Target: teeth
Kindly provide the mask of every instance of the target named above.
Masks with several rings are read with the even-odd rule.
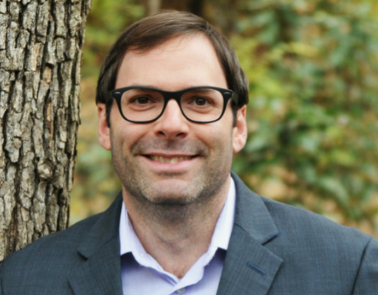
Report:
[[[151,156],[151,158],[152,160],[164,163],[169,163],[173,164],[181,161],[188,160],[191,158],[189,157],[179,157],[167,158],[159,156]]]

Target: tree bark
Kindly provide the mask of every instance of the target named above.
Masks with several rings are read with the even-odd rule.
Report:
[[[204,16],[203,15],[204,0],[183,0],[179,1],[173,0],[162,0],[161,7],[161,9],[171,9],[183,11],[187,11],[200,16]]]
[[[144,0],[144,5],[146,10],[146,14],[148,15],[152,15],[158,13],[160,9],[161,5],[161,0]]]
[[[79,111],[80,77],[80,70],[86,18],[91,6],[91,0],[0,0],[0,262],[12,252],[22,248],[38,238],[66,228],[68,224],[70,195],[72,186],[75,161],[77,132],[80,121]]]
[[[162,10],[171,10],[188,11],[200,16],[203,16],[203,12],[205,1],[203,0],[179,0],[181,1],[173,0],[143,0],[142,2],[145,8],[147,15],[152,15]]]

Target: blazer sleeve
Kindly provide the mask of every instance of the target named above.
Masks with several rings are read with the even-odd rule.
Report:
[[[378,245],[377,241],[372,238],[367,244],[364,251],[361,261],[359,270],[355,282],[353,295],[374,295],[378,294]]]
[[[0,264],[0,295],[3,295],[2,279],[3,274],[2,276],[3,271],[2,268],[2,264]]]

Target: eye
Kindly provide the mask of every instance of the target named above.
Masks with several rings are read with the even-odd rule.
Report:
[[[204,106],[210,103],[210,102],[207,98],[201,97],[195,97],[193,100],[193,104],[200,106]]]
[[[142,105],[146,104],[151,103],[151,99],[149,97],[145,96],[136,96],[138,97],[134,97],[131,101],[131,103],[134,103]]]

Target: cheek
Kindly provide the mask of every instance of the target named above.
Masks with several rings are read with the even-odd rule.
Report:
[[[112,131],[111,133],[113,150],[125,155],[131,154],[134,146],[140,142],[146,140],[148,137],[149,128],[147,126],[140,124],[134,124],[123,120],[122,122],[112,125]]]
[[[229,153],[232,156],[232,148],[233,142],[232,138],[233,130],[228,125],[228,129],[226,126],[221,126],[217,129],[209,128],[208,132],[203,132],[200,140],[208,146],[210,150],[211,150],[218,155],[223,155],[227,157]]]

